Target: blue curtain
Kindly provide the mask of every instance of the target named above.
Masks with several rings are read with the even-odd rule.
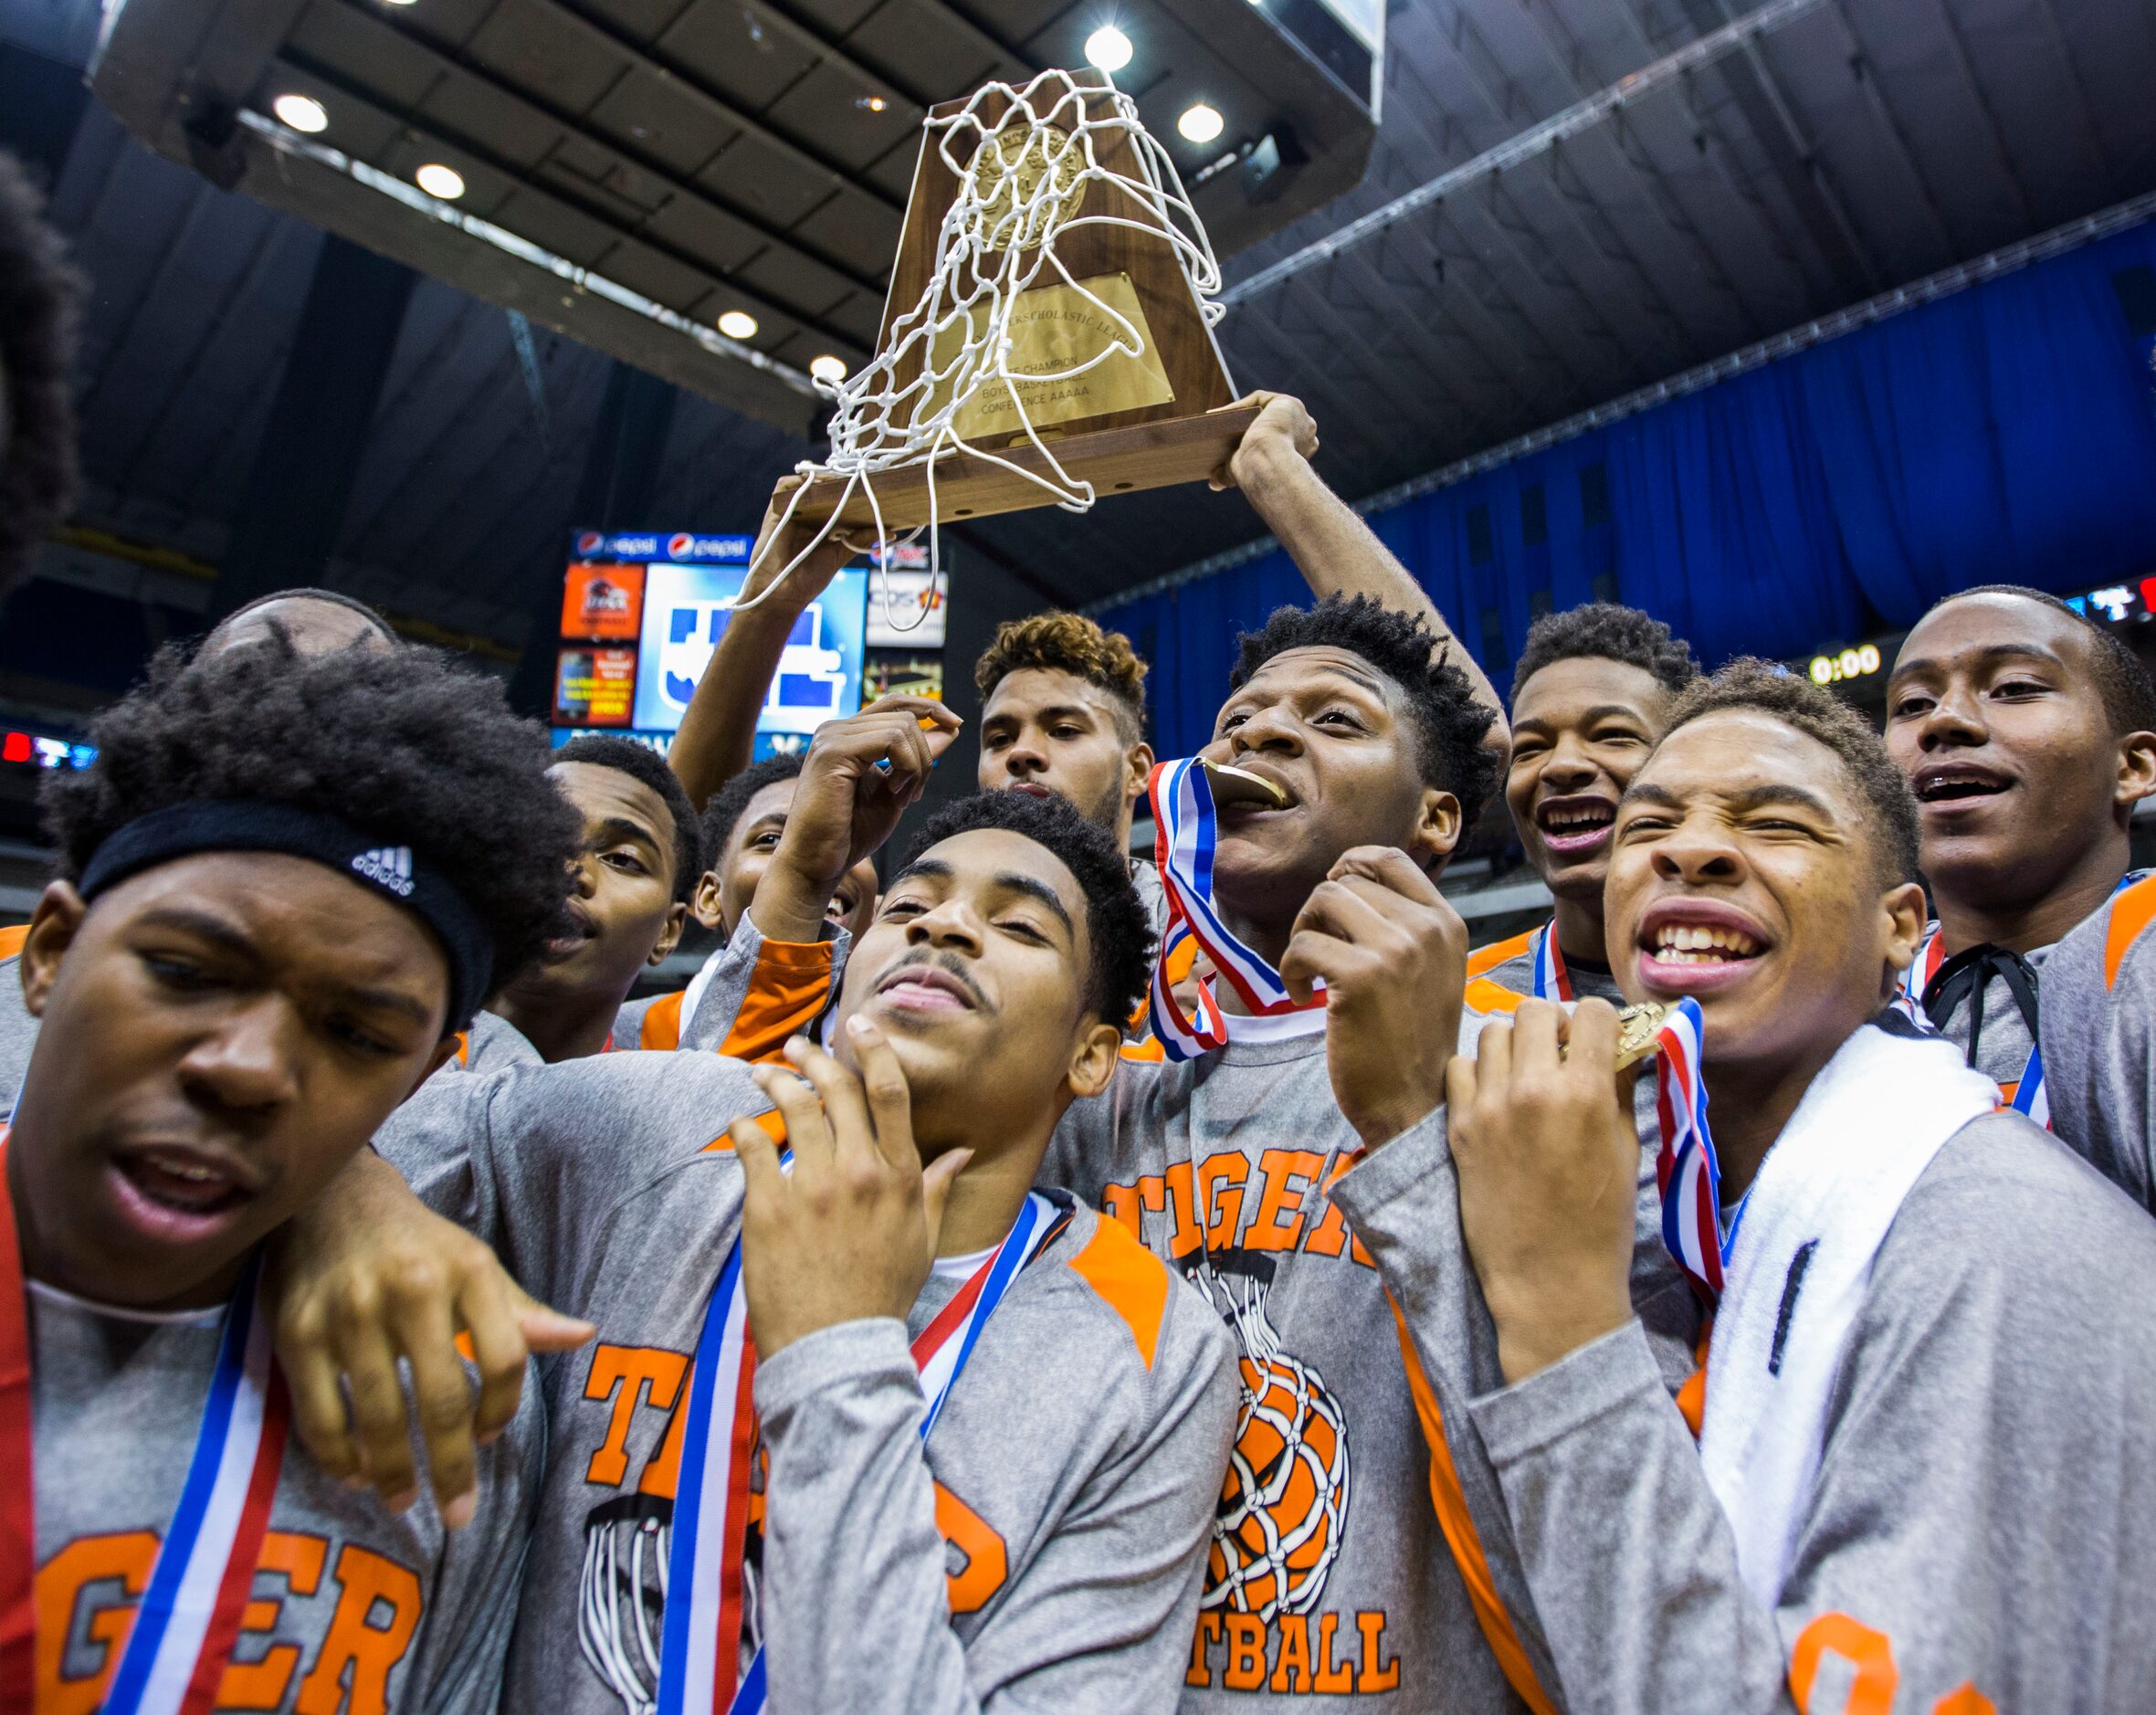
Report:
[[[2067,591],[2156,573],[2156,374],[2150,368],[2156,307],[2156,224],[2149,224],[1887,320],[1374,516],[1370,521],[1502,688],[1533,614],[1596,598],[1625,600],[1667,620],[1710,665],[1742,652],[1786,658],[1910,622],[1953,588],[2002,580]],[[1239,632],[1308,590],[1281,552],[1103,614],[1150,661],[1154,740],[1163,754],[1184,754],[1209,737]]]

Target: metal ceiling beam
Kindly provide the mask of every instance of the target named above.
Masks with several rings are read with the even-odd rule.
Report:
[[[262,231],[243,267],[237,284],[225,294],[213,315],[207,320],[174,380],[168,385],[149,421],[121,461],[114,486],[123,492],[131,488],[142,459],[165,426],[177,402],[190,393],[205,360],[241,307],[252,298],[281,241],[295,230],[290,224],[272,218],[264,221]]]
[[[2110,194],[2115,195],[2120,184],[2111,156],[2103,141],[2096,113],[2054,0],[2036,0],[2036,10],[2045,24],[2053,47],[2059,58],[2081,127],[2094,158],[2094,164]]]
[[[891,211],[903,214],[902,206],[848,168],[821,156],[813,150],[742,111],[704,85],[677,60],[629,37],[614,24],[564,0],[527,0],[566,25],[628,59],[633,67],[665,79],[709,112],[797,161],[804,168],[836,177]],[[869,83],[889,84],[889,79],[861,68],[831,46],[773,12],[789,36]]]
[[[1626,77],[1593,96],[1508,139],[1468,162],[1453,168],[1256,273],[1222,295],[1230,305],[1242,303],[1341,250],[1364,242],[1470,183],[1496,174],[1548,151],[1564,139],[1588,130],[1625,106],[1703,66],[1724,58],[1755,36],[1779,26],[1812,9],[1820,0],[1769,0],[1767,4]]]
[[[1912,146],[1879,87],[1877,67],[1864,45],[1841,0],[1829,0],[1828,10],[1842,30],[1854,76],[1863,91],[1874,119],[1888,137],[1930,217],[1940,242],[1942,262],[1951,262],[1961,249],[1944,209],[1918,161]]]
[[[1934,0],[1934,7],[1948,46],[1950,58],[1985,127],[1999,166],[2019,212],[2025,229],[2035,224],[2031,202],[2007,145],[1997,117],[1982,89],[1948,0]]]
[[[1756,37],[1745,41],[1721,69],[1726,86],[1774,167],[1776,174],[1844,291],[1878,289],[1884,278],[1810,139],[1806,136]],[[1705,28],[1728,17],[1728,0],[1680,0],[1698,27]]]
[[[1695,257],[1755,333],[1763,326],[1760,313],[1690,215],[1673,183],[1642,137],[1628,145],[1635,135],[1623,112],[1614,112],[1602,132],[1618,161],[1645,182],[1648,202],[1668,229]],[[1590,78],[1601,78],[1584,47],[1567,28],[1549,0],[1513,0],[1533,24],[1575,100],[1588,94]],[[1626,241],[1619,220],[1594,203],[1618,238],[1636,272],[1668,304],[1657,283]],[[1690,87],[1680,79],[1674,89],[1698,137],[1706,133],[1706,126],[1692,102]],[[1655,50],[1628,0],[1620,0],[1616,9],[1646,53]],[[1757,200],[1738,192],[1738,198],[1757,220],[1772,248],[1781,248],[1781,235],[1762,218]],[[1712,166],[1724,184],[1737,189],[1721,149],[1713,149]],[[1564,151],[1551,149],[1551,177],[1557,179]]]
[[[205,180],[195,179],[175,232],[162,244],[155,268],[123,315],[89,385],[83,389],[75,408],[79,418],[87,422],[145,311],[152,304],[162,304],[166,299],[170,281],[205,208],[211,205],[212,188]]]
[[[584,116],[558,109],[531,90],[505,80],[454,46],[440,41],[406,20],[397,9],[365,4],[365,0],[342,0],[347,11],[375,26],[384,28],[442,68],[454,70],[488,89],[498,100],[567,133],[620,156],[688,203],[710,209],[754,230],[768,244],[805,254],[871,294],[884,289],[881,279],[866,278],[794,237],[770,226],[763,218],[704,192],[651,155],[611,136],[585,132]],[[474,145],[460,133],[442,132],[451,140],[489,160],[490,164],[521,181],[522,174],[494,160],[487,144]],[[656,72],[694,100],[705,92],[676,73]],[[307,58],[303,63],[315,74],[341,83],[349,81],[340,70]],[[441,131],[438,121],[414,112],[406,117],[406,123]],[[666,243],[638,229],[636,237],[657,248],[669,249]],[[743,124],[720,103],[720,111],[712,115],[727,124]],[[710,265],[678,257],[701,272],[712,272]],[[823,176],[837,170],[818,164],[808,169]],[[559,185],[531,187],[563,197]],[[282,53],[300,64],[300,58],[288,43]],[[378,105],[380,99],[363,89],[355,93]],[[527,0],[527,4],[556,5],[560,0]],[[617,49],[628,59],[634,52],[625,45]]]
[[[1581,384],[1582,373],[1577,357],[1559,350],[1518,289],[1488,261],[1478,254],[1475,259],[1510,304],[1520,323],[1542,343],[1549,359],[1562,374],[1557,398],[1567,403]],[[1476,205],[1470,197],[1455,198],[1452,210],[1456,227],[1460,226],[1459,207],[1462,202],[1477,207],[1484,224],[1496,232],[1499,245],[1518,267],[1547,292],[1553,287],[1527,257],[1508,228],[1490,208]],[[1401,60],[1401,76],[1414,78],[1429,100],[1426,103],[1395,102],[1395,115],[1404,111],[1426,142],[1435,144],[1422,114],[1436,108],[1436,99],[1413,59]],[[1507,100],[1491,89],[1474,65],[1459,54],[1457,44],[1447,37],[1444,45],[1467,69],[1485,104],[1504,121],[1509,122]],[[1421,229],[1425,222],[1403,223],[1386,229],[1387,239]],[[1592,310],[1592,304],[1574,280],[1572,292]],[[1608,335],[1614,342],[1618,338],[1611,329]]]

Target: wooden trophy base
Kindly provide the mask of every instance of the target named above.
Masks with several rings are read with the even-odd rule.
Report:
[[[1205,479],[1226,462],[1263,407],[1250,404],[1197,415],[1065,436],[1045,431],[1042,437],[1067,474],[1092,484],[1098,498]],[[1040,450],[1021,437],[1018,445],[998,452],[1016,471],[968,452],[950,451],[936,460],[934,519],[931,514],[927,462],[865,479],[837,515],[838,527],[848,531],[873,528],[875,518],[865,489],[871,480],[885,530],[894,531],[1053,505],[1051,492],[1017,471],[1049,475],[1047,463]],[[802,498],[796,516],[816,524],[831,515],[846,487],[846,479],[828,474],[815,477]]]

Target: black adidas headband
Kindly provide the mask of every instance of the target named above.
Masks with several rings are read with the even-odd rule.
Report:
[[[149,867],[200,853],[214,851],[267,851],[309,858],[413,910],[435,934],[447,953],[451,973],[447,1028],[466,1026],[492,989],[493,940],[460,892],[404,846],[384,843],[323,812],[249,800],[193,800],[150,812],[118,829],[98,847],[76,885],[84,901]]]

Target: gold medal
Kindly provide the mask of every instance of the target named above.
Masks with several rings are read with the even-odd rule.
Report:
[[[1621,1070],[1639,1061],[1652,1057],[1658,1052],[1657,1037],[1668,1010],[1659,1004],[1650,1002],[1625,1007],[1619,1013],[1620,1034],[1615,1060],[1616,1068]]]
[[[1201,758],[1201,764],[1206,774],[1215,806],[1246,805],[1271,809],[1285,808],[1288,802],[1288,794],[1277,784],[1252,773]]]

